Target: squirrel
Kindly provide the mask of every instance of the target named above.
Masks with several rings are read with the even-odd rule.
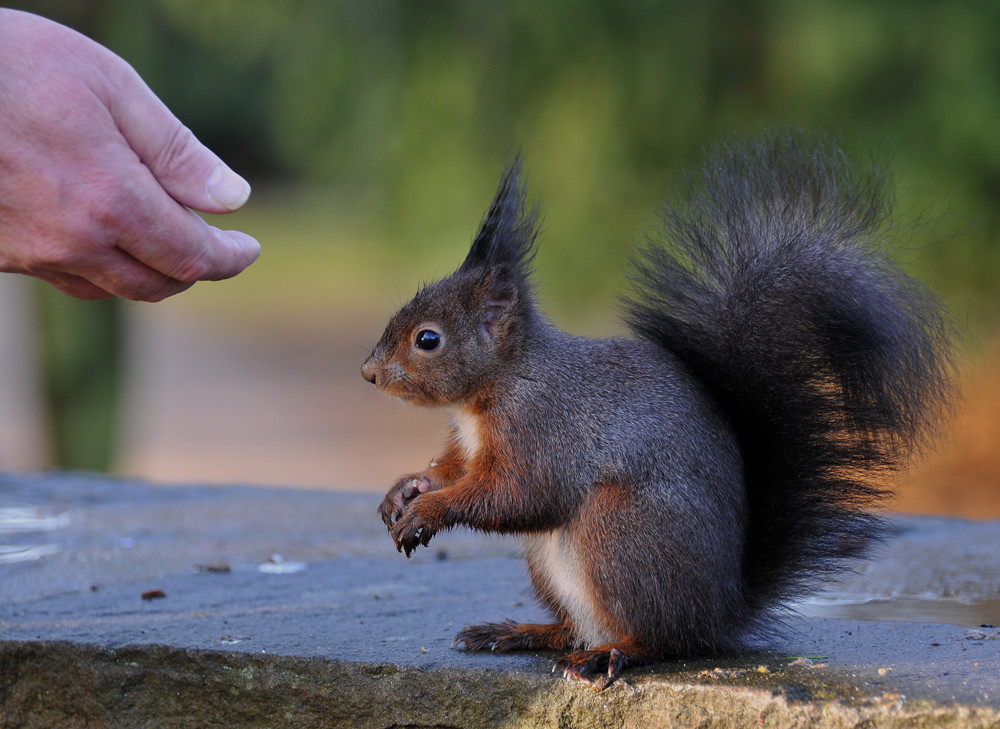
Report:
[[[905,467],[913,454],[929,443],[952,399],[955,363],[953,326],[941,301],[893,262],[883,246],[892,199],[882,166],[858,175],[835,143],[794,130],[779,130],[729,141],[711,152],[699,177],[688,176],[685,196],[664,209],[661,230],[637,248],[630,276],[635,291],[624,301],[624,316],[634,338],[587,339],[557,329],[536,306],[530,273],[538,232],[538,207],[527,207],[519,158],[509,165],[463,264],[449,277],[424,287],[392,317],[361,373],[382,392],[413,404],[451,409],[450,436],[443,452],[426,469],[398,480],[377,509],[398,549],[409,555],[440,531],[459,525],[489,533],[520,535],[536,597],[555,616],[552,624],[491,623],[466,627],[454,640],[469,650],[552,650],[564,653],[553,668],[600,691],[629,665],[735,649],[781,622],[777,612],[865,553],[885,528],[875,509],[891,492],[887,477]]]

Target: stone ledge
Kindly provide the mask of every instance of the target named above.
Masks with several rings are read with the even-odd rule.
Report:
[[[373,511],[378,497],[275,489],[170,487],[69,474],[0,477],[0,502],[33,502],[45,530],[4,535],[4,541],[47,546],[33,562],[0,565],[0,727],[427,727],[754,726],[793,727],[1000,726],[1000,629],[973,627],[979,623],[946,624],[938,602],[959,607],[973,602],[990,615],[997,605],[995,575],[1000,574],[1000,523],[900,517],[880,558],[832,588],[831,598],[917,600],[931,608],[917,620],[862,620],[860,614],[823,617],[805,605],[806,616],[790,620],[786,635],[761,642],[756,649],[720,659],[678,661],[636,668],[600,695],[549,673],[555,656],[474,654],[451,648],[452,636],[468,622],[504,619],[541,620],[514,544],[458,532],[439,535],[411,561],[396,555]],[[142,599],[155,590],[163,597]]]
[[[63,643],[7,643],[0,643],[0,725],[7,728],[141,727],[356,727],[366,729],[398,727],[575,727],[581,729],[608,727],[814,727],[996,727],[1000,717],[994,708],[937,704],[889,694],[876,698],[827,699],[815,695],[816,686],[838,686],[836,676],[818,677],[805,669],[788,669],[780,679],[782,687],[745,685],[738,681],[699,678],[699,669],[633,676],[598,694],[545,674],[481,669],[431,669],[316,659],[175,649],[158,645],[107,649]],[[773,684],[774,675],[761,683]]]

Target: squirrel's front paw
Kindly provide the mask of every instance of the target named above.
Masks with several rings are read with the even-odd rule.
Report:
[[[437,530],[426,523],[416,508],[409,508],[390,527],[390,532],[398,551],[403,551],[408,558],[418,545],[426,546]]]
[[[423,474],[414,474],[401,479],[389,490],[378,509],[378,513],[387,527],[392,528],[406,510],[410,503],[418,496],[434,489],[434,484],[431,478]]]

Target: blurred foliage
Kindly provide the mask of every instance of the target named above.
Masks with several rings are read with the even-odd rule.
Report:
[[[333,204],[364,220],[362,239],[382,248],[371,260],[443,275],[460,260],[506,160],[523,151],[532,195],[543,199],[546,212],[539,273],[544,294],[565,307],[603,306],[616,292],[629,246],[655,223],[655,209],[685,165],[696,164],[703,147],[734,131],[788,123],[825,130],[841,138],[848,153],[862,165],[871,157],[893,160],[903,216],[925,221],[907,241],[919,273],[950,298],[961,318],[980,324],[994,320],[1000,303],[993,290],[1000,278],[1000,133],[1000,4],[993,0],[864,1],[710,0],[702,3],[593,0],[225,0],[38,0],[20,5],[84,29],[131,62],[160,96],[199,137],[253,181],[322,187]],[[328,275],[336,276],[337,262],[331,255]],[[267,248],[283,242],[264,237],[266,262]]]
[[[91,301],[85,302],[72,299],[47,284],[36,282],[34,289],[39,317],[39,374],[49,437],[52,463],[64,469],[106,471],[113,463],[118,432],[117,421],[123,360],[121,331],[122,308],[117,300]]]

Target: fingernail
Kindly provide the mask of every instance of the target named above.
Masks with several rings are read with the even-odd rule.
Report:
[[[249,183],[221,162],[213,170],[208,178],[206,186],[209,196],[216,202],[230,210],[236,210],[243,206],[249,197],[251,190]]]

